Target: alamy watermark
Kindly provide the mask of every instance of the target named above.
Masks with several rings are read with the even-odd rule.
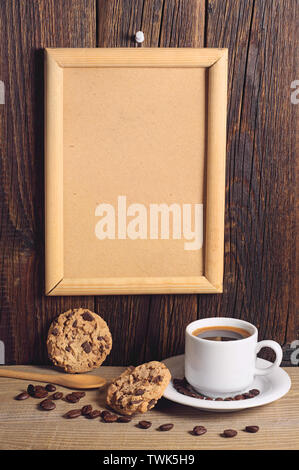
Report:
[[[5,104],[5,86],[3,81],[0,81],[0,104]]]
[[[133,203],[127,206],[127,200],[126,196],[122,195],[117,198],[116,209],[112,204],[104,203],[99,204],[95,210],[95,216],[100,218],[95,227],[95,235],[99,240],[103,240],[107,239],[112,240],[123,240],[128,239],[135,240],[139,239],[144,240],[167,240],[171,239],[176,240],[184,239],[184,250],[201,250],[203,243],[203,204],[181,204],[173,203],[169,205],[164,203],[158,204],[154,203],[147,206],[140,203]]]
[[[291,103],[296,105],[297,104],[299,103],[299,80],[295,80],[291,82],[291,89],[295,89],[294,90],[291,94]]]
[[[294,340],[290,345],[290,349],[294,349],[290,356],[290,361],[292,365],[294,365],[298,366],[299,364],[299,340]]]
[[[0,363],[1,365],[5,364],[5,346],[3,341],[0,341]]]

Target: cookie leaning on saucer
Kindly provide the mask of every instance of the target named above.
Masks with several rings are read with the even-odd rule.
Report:
[[[112,337],[107,323],[98,315],[86,309],[80,308],[78,309],[72,309],[60,315],[51,325],[48,334],[47,343],[48,355],[52,362],[57,366],[63,368],[66,372],[75,373],[87,372],[100,366],[104,361],[111,350],[112,346]]]
[[[131,415],[137,412],[143,413],[153,408],[161,397],[163,393],[170,381],[171,375],[168,369],[163,363],[156,361],[152,361],[136,367],[131,366],[127,369],[116,379],[111,383],[108,389],[106,401],[108,406],[121,414],[127,415]]]

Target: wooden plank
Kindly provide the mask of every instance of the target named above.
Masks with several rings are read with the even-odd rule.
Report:
[[[145,338],[146,345],[145,350],[145,359],[147,360],[164,358],[184,352],[184,333],[186,325],[197,318],[197,295],[154,295],[151,299],[149,313],[149,317],[147,330]],[[205,2],[202,0],[189,0],[177,1],[165,0],[163,4],[160,31],[158,41],[154,46],[165,47],[204,47],[204,32]]]
[[[43,47],[94,47],[96,43],[96,12],[94,0],[67,0],[61,3],[54,0],[31,1],[27,0],[3,0],[0,5],[1,80],[5,81],[6,91],[6,103],[3,109],[1,133],[3,140],[1,152],[0,212],[2,225],[0,247],[1,256],[0,281],[1,294],[0,339],[5,342],[6,363],[39,363],[47,361],[45,339],[50,322],[55,316],[69,308],[82,305],[94,309],[94,298],[47,298],[43,295],[44,289],[44,228],[43,215],[44,211],[43,158]]]
[[[276,0],[271,2],[259,0],[246,2],[214,0],[208,4],[206,26],[206,47],[229,47],[229,87],[228,128],[226,232],[225,241],[225,284],[223,296],[199,296],[199,316],[210,314],[238,317],[253,322],[260,328],[260,339],[271,338],[283,344],[296,338],[294,293],[296,284],[295,263],[295,201],[295,152],[294,111],[290,103],[290,84],[295,75],[295,26],[297,1],[280,2]]]
[[[75,420],[67,420],[62,417],[68,410],[78,408],[78,404],[72,405],[61,400],[56,402],[56,409],[50,412],[40,411],[36,408],[39,401],[31,398],[24,401],[15,401],[14,397],[27,387],[28,382],[15,379],[0,378],[0,414],[1,418],[0,437],[0,448],[13,450],[22,449],[89,449],[116,450],[159,449],[182,450],[186,449],[235,450],[262,449],[260,450],[299,449],[299,419],[298,415],[299,387],[299,368],[288,368],[287,371],[292,380],[292,388],[286,396],[269,405],[231,413],[212,413],[181,405],[162,399],[152,411],[134,416],[131,422],[126,424],[116,423],[110,424],[104,423],[99,419],[91,420],[80,417]],[[91,403],[94,409],[104,409],[105,391],[89,390],[80,402],[80,407]],[[123,367],[101,367],[97,372],[109,380],[122,373]],[[198,438],[189,433],[195,425],[205,425],[208,433]],[[232,439],[225,439],[220,436],[224,429],[237,429],[238,435]],[[174,423],[174,428],[162,436],[157,430],[158,426],[170,422]],[[151,420],[152,426],[147,430],[141,430],[135,425],[142,419]],[[246,425],[257,425],[261,428],[257,434],[250,434],[242,431]],[[29,371],[39,371],[37,367],[12,367],[12,369],[25,369]],[[58,386],[57,389],[67,393],[67,389]]]

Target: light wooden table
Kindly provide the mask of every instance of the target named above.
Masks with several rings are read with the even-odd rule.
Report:
[[[250,409],[239,412],[220,414],[202,411],[170,402],[164,399],[160,400],[156,408],[144,415],[135,416],[129,424],[116,423],[110,424],[101,422],[100,419],[90,420],[83,417],[68,421],[61,416],[68,410],[81,407],[85,404],[92,404],[94,408],[104,408],[105,391],[89,390],[79,404],[70,404],[60,400],[56,402],[57,408],[51,412],[39,411],[38,406],[39,400],[31,398],[24,401],[16,401],[13,397],[27,388],[28,382],[15,379],[0,378],[0,449],[101,449],[106,450],[169,449],[174,450],[197,449],[299,449],[299,368],[285,368],[292,379],[292,387],[289,393],[277,402],[255,409]],[[103,367],[95,371],[109,380],[117,375],[124,369],[120,367]],[[195,425],[204,425],[208,431],[204,436],[194,436],[189,433]],[[238,434],[235,438],[227,439],[220,437],[220,433],[227,428],[238,429]],[[152,421],[152,427],[147,430],[141,430],[135,426],[141,418]],[[156,430],[159,424],[174,422],[174,427],[171,431],[162,433]],[[256,434],[249,434],[242,431],[245,425],[260,425],[260,431]],[[11,369],[40,371],[44,368],[27,366],[10,366]],[[57,385],[57,389],[67,393],[67,389]]]

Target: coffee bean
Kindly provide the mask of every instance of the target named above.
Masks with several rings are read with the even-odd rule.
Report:
[[[138,424],[138,428],[139,427],[142,429],[147,429],[151,427],[152,423],[149,421],[142,420],[144,421],[140,421]]]
[[[107,415],[112,413],[111,412],[107,410],[103,410],[101,413],[101,417],[103,418]]]
[[[65,397],[65,400],[68,402],[73,403],[77,403],[79,401],[79,397],[75,396],[72,392],[71,394],[67,394]]]
[[[56,392],[50,397],[48,397],[54,400],[58,400],[62,398],[63,397],[63,393],[61,392]]]
[[[45,388],[48,392],[54,392],[56,391],[56,387],[52,384],[47,384]]]
[[[208,401],[214,400],[210,397],[206,396],[205,397],[204,396],[205,400],[210,400]]]
[[[85,416],[86,418],[91,419],[95,419],[101,416],[101,411],[99,410],[94,410],[92,411],[86,415]]]
[[[35,387],[35,391],[45,391],[46,389],[44,386],[40,385],[36,385]]]
[[[19,401],[28,399],[30,396],[27,392],[23,392],[21,393],[14,398]]]
[[[49,411],[55,409],[56,407],[55,403],[51,400],[49,399],[45,399],[39,404],[42,409],[46,411]]]
[[[29,384],[27,388],[27,393],[31,396],[33,396],[35,392],[35,387],[33,386],[35,385]]]
[[[221,436],[227,438],[231,438],[236,436],[237,435],[237,431],[232,429],[227,429],[225,430],[224,430]]]
[[[214,400],[216,401],[223,401],[223,398],[219,397]]]
[[[40,388],[38,390],[36,386],[35,391],[33,397],[39,399],[44,398],[48,396],[48,392],[44,389]]]
[[[249,433],[255,433],[259,431],[259,426],[255,426],[251,425],[252,426],[247,426],[245,427],[245,431]]]
[[[249,393],[255,396],[259,395],[260,393],[261,392],[257,389],[253,389],[249,390]]]
[[[172,423],[168,423],[166,424],[160,425],[158,429],[160,431],[167,431],[171,430],[174,426]]]
[[[92,406],[90,405],[86,405],[82,407],[81,410],[82,415],[84,415],[84,416],[88,414],[92,411]]]
[[[244,396],[240,394],[238,396],[237,394],[234,398],[235,401],[243,400],[244,398]]]
[[[68,419],[73,419],[78,417],[81,416],[81,409],[74,409],[69,411],[63,416]]]
[[[129,423],[132,419],[131,417],[127,416],[120,416],[117,418],[117,422],[122,423]]]
[[[72,392],[72,395],[80,399],[84,397],[85,397],[86,393],[82,391],[78,391],[76,392]]]
[[[117,415],[109,413],[108,414],[104,414],[106,415],[102,418],[104,422],[108,423],[112,423],[117,421],[118,419]]]
[[[198,436],[206,433],[207,431],[207,429],[203,426],[195,426],[193,429],[192,434],[193,432],[193,434]]]
[[[254,395],[250,393],[244,393],[243,395],[244,399],[249,399],[254,397]]]

